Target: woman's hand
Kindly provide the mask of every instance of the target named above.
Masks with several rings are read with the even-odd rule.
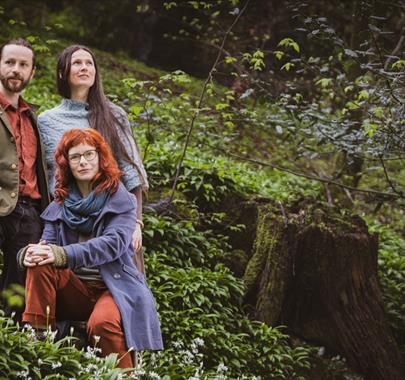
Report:
[[[53,263],[55,260],[54,254],[50,246],[46,245],[46,242],[42,241],[37,244],[30,244],[27,249],[23,262],[24,266],[29,267],[33,267],[37,265],[44,265]]]
[[[136,227],[134,232],[132,236],[133,245],[134,245],[135,252],[138,252],[142,247],[142,233],[141,226],[137,223],[136,222]]]

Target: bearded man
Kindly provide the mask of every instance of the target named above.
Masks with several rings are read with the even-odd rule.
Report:
[[[17,252],[23,247],[30,243],[38,243],[42,232],[42,223],[39,215],[49,202],[44,152],[37,127],[36,119],[31,105],[24,101],[20,94],[33,77],[35,70],[35,54],[31,45],[23,39],[19,38],[8,41],[0,47],[0,248],[3,253],[3,267],[0,285],[1,292],[5,295],[4,290],[15,284],[25,286],[25,273],[18,270],[16,259]],[[11,307],[7,304],[7,299],[3,299],[6,315],[10,315],[14,311],[16,320],[20,320],[20,315],[23,308]]]

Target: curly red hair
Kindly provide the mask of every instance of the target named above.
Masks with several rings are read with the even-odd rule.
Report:
[[[100,133],[93,129],[89,128],[87,129],[71,129],[64,134],[55,151],[56,171],[55,175],[56,179],[55,192],[55,198],[58,203],[62,203],[69,193],[69,185],[74,179],[69,164],[68,157],[68,153],[71,148],[83,143],[93,146],[98,151],[99,159],[99,171],[92,181],[92,189],[97,193],[106,190],[112,194],[117,190],[122,173],[119,169],[116,161],[109,146]]]

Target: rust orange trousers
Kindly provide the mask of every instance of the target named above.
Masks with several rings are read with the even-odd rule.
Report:
[[[121,323],[121,316],[118,308],[112,296],[104,284],[100,282],[86,282],[79,279],[71,269],[57,269],[50,265],[27,268],[26,289],[26,305],[22,320],[36,328],[41,328],[49,326],[55,327],[55,320],[73,320],[77,321],[88,320],[87,329],[90,338],[94,343],[94,336],[100,337],[97,347],[101,348],[103,357],[111,353],[117,353],[120,360],[118,366],[122,368],[133,367],[132,353],[128,353]]]

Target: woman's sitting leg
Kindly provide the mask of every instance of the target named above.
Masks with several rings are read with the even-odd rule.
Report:
[[[102,356],[106,356],[111,353],[117,353],[118,355],[119,362],[118,366],[122,368],[129,368],[133,367],[132,352],[128,352],[125,340],[125,336],[122,328],[120,312],[114,300],[109,291],[105,291],[98,300],[95,305],[88,322],[88,331],[90,338],[94,341],[95,336],[101,337],[98,346],[102,351]]]
[[[26,291],[26,305],[22,320],[36,328],[46,328],[50,327],[54,328],[56,319],[87,320],[93,309],[95,301],[94,296],[91,291],[70,269],[58,269],[50,265],[38,266],[27,268]]]

